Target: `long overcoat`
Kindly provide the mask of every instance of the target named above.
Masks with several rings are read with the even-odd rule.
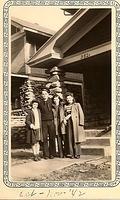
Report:
[[[65,129],[65,124],[64,126],[63,120],[65,116],[64,113],[64,109],[62,104],[61,106],[60,104],[58,113],[59,117],[59,123],[58,120],[57,116],[58,118],[55,107],[53,104],[52,112],[53,110],[54,122],[55,127],[56,135],[61,134],[63,135],[66,134]],[[60,129],[58,128],[60,125]]]
[[[79,142],[83,142],[87,139],[85,139],[84,124],[84,114],[80,104],[78,103],[73,103],[71,111],[71,116],[73,127],[73,131],[74,139],[75,143]]]
[[[34,143],[34,136],[35,138],[34,130],[30,128],[31,123],[32,124],[35,125],[35,119],[34,114],[32,110],[33,109],[27,111],[26,121],[25,124],[26,122],[27,137],[26,139],[27,143],[32,144],[30,143]],[[38,109],[39,116],[39,120],[40,126],[39,136],[38,140],[43,141],[42,129],[41,114],[40,110]]]

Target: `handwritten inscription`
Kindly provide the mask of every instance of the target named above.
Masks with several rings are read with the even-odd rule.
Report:
[[[53,189],[48,189],[47,191],[43,191],[41,190],[39,191],[34,189],[29,191],[23,190],[19,193],[19,198],[24,198],[29,199],[27,198],[31,199],[35,197],[38,198],[36,197],[40,198],[38,197],[49,198],[60,198],[69,196],[69,197],[74,199],[75,198],[79,198],[80,200],[80,196],[81,198],[84,194],[85,196],[85,192],[82,191],[78,189],[68,189],[62,190],[64,189],[60,190],[56,189],[57,190]]]
[[[19,197],[28,198],[32,197],[36,195],[37,195],[37,191],[36,193],[35,190],[31,190],[33,191],[21,191],[19,195]]]

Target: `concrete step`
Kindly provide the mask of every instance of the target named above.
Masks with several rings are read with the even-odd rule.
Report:
[[[86,142],[83,144],[88,145],[94,145],[92,146],[96,145],[105,146],[110,146],[110,137],[86,137]]]
[[[96,132],[98,133],[97,131],[93,130],[89,132],[89,130],[87,130],[87,133],[91,133],[87,135],[92,135],[88,137],[86,137],[86,142],[83,143],[81,147],[82,151],[82,154],[85,155],[96,155],[107,156],[111,156],[110,145],[111,147],[110,141],[111,137],[109,136],[104,136],[98,137],[92,136],[96,134]]]
[[[104,130],[102,129],[85,129],[85,136],[88,137],[95,137]]]
[[[84,155],[98,155],[105,156],[106,157],[111,156],[111,150],[110,146],[106,146],[96,145],[81,145],[81,152],[82,150],[81,154]]]

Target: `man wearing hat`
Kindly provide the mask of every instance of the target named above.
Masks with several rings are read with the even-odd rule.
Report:
[[[55,154],[56,156],[55,139],[55,128],[53,118],[52,105],[52,101],[49,97],[49,90],[45,87],[44,86],[41,90],[41,94],[42,98],[39,103],[39,107],[41,112],[42,125],[43,139],[43,154],[45,159],[51,158],[50,159],[54,158]],[[49,141],[48,143],[48,139],[49,137]]]

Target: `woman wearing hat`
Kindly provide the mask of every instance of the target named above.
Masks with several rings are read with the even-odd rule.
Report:
[[[67,154],[70,154],[70,157],[73,158],[80,158],[81,151],[81,147],[80,144],[85,141],[84,126],[84,114],[80,104],[75,102],[74,98],[73,93],[67,92],[66,95],[66,105],[64,106],[64,110],[65,114],[64,123],[66,126],[67,138],[66,142],[66,146]]]
[[[40,147],[39,145],[39,141],[43,141],[43,139],[41,127],[42,127],[41,120],[41,113],[39,109],[38,108],[38,104],[37,100],[33,100],[31,103],[31,109],[27,111],[26,121],[27,131],[27,143],[29,143],[31,145],[34,157],[34,161],[37,161],[41,159],[39,155],[39,151]]]

